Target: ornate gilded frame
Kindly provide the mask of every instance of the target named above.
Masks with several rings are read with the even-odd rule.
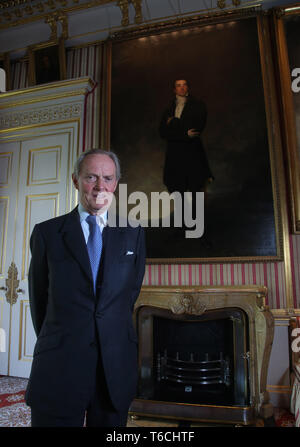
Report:
[[[300,138],[297,134],[296,117],[296,112],[294,100],[294,94],[291,87],[293,80],[291,76],[291,72],[294,67],[290,67],[289,50],[293,51],[289,46],[287,39],[285,24],[285,20],[291,15],[300,17],[300,3],[283,8],[274,10],[273,23],[275,32],[276,48],[281,96],[282,98],[282,117],[283,123],[284,143],[287,160],[288,183],[291,215],[291,229],[294,234],[300,234]]]
[[[166,257],[148,258],[148,263],[155,264],[217,262],[251,262],[280,261],[284,260],[289,267],[289,246],[286,203],[285,202],[285,189],[279,115],[278,114],[278,98],[276,93],[275,74],[272,58],[272,50],[269,19],[268,15],[254,8],[233,12],[204,16],[199,16],[138,27],[112,35],[106,43],[107,58],[106,62],[107,71],[105,75],[105,90],[104,94],[105,102],[104,108],[106,117],[102,116],[101,129],[101,142],[103,147],[111,148],[111,130],[110,126],[111,112],[111,98],[112,48],[115,42],[136,39],[148,36],[206,25],[215,24],[220,24],[229,20],[242,20],[249,17],[255,17],[257,22],[259,49],[266,115],[266,122],[267,128],[274,204],[274,215],[276,226],[276,256],[249,256],[181,257],[176,258]]]
[[[29,85],[32,86],[44,83],[45,82],[38,82],[39,57],[43,54],[47,55],[47,51],[54,52],[56,56],[55,59],[55,63],[59,63],[57,68],[59,79],[51,79],[46,82],[53,82],[66,79],[66,59],[64,43],[64,39],[63,38],[51,40],[36,45],[28,47],[29,67]],[[54,57],[52,57],[52,62]]]

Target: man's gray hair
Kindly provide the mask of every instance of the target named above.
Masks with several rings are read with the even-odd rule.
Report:
[[[121,173],[120,164],[118,157],[115,153],[111,151],[107,151],[103,149],[91,149],[91,150],[83,152],[80,155],[75,163],[74,168],[74,174],[77,179],[79,178],[80,171],[82,164],[83,160],[88,156],[90,155],[99,154],[106,155],[111,158],[115,165],[116,171],[116,178],[118,182],[121,177]]]

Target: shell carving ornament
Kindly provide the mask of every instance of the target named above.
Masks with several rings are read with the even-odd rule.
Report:
[[[174,314],[186,314],[199,315],[203,314],[206,310],[206,305],[198,297],[194,297],[191,295],[185,294],[180,296],[171,298],[169,302],[169,307]]]

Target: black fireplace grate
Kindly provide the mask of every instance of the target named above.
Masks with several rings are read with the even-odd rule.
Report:
[[[226,355],[225,359],[221,351],[218,358],[211,358],[207,352],[205,355],[205,359],[200,361],[194,359],[197,358],[197,354],[191,352],[188,361],[180,359],[180,355],[178,351],[174,357],[164,349],[163,354],[158,353],[157,358],[157,381],[173,382],[187,386],[192,385],[198,385],[203,386],[217,384],[222,384],[229,386],[231,382],[230,360]]]

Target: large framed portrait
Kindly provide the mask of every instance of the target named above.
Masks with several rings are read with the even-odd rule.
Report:
[[[282,113],[284,125],[284,140],[287,165],[288,170],[291,228],[294,234],[300,234],[300,37],[299,33],[300,25],[300,3],[288,6],[284,8],[275,10],[274,17],[276,44],[278,58],[280,85],[282,100]]]
[[[204,198],[198,208],[204,210],[204,234],[200,237],[187,237],[186,228],[174,225],[166,226],[159,225],[150,218],[151,212],[143,214],[146,237],[148,262],[155,263],[272,261],[283,259],[283,252],[280,190],[282,179],[279,125],[273,100],[276,96],[270,81],[274,73],[271,61],[266,19],[259,12],[252,10],[206,18],[194,18],[183,21],[154,25],[114,35],[108,43],[110,49],[109,98],[108,102],[107,145],[119,155],[123,172],[121,183],[126,185],[128,196],[143,198],[146,193],[150,209],[153,192],[171,193],[166,177],[166,166],[173,147],[161,131],[161,123],[174,118],[175,110],[170,107],[174,100],[174,80],[187,80],[189,98],[201,104],[198,115],[203,112],[202,121],[192,119],[188,126],[197,130],[203,156],[194,158],[183,142],[177,144],[176,152],[180,154],[169,170],[173,175],[175,189],[179,179],[190,177],[187,199],[193,198],[193,181],[203,176],[203,167],[206,162],[210,173],[199,185],[199,201]],[[174,217],[175,202],[167,213]],[[161,208],[158,222],[166,221]],[[138,202],[128,200],[128,206],[136,207]],[[198,217],[196,209],[194,215],[196,224]]]
[[[58,40],[45,42],[31,47],[29,49],[29,82],[30,86],[43,84],[51,82],[55,82],[66,78],[66,64],[64,42],[63,38]]]

